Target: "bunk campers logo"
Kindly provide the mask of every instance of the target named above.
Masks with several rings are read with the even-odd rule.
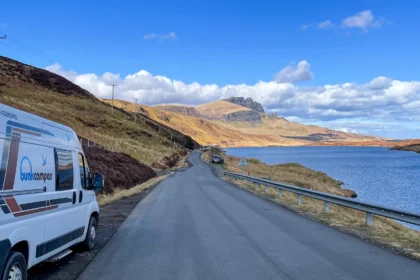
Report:
[[[0,110],[0,115],[2,116],[16,120],[19,119],[16,117],[18,116],[12,113],[10,113],[6,111]]]
[[[44,172],[46,173],[40,172],[36,172],[34,173],[32,169],[32,164],[29,158],[25,156],[21,159],[20,166],[20,177],[21,181],[44,181],[44,183],[48,180],[52,180],[52,173]],[[43,161],[44,163],[44,158]],[[46,163],[46,158],[45,161]]]

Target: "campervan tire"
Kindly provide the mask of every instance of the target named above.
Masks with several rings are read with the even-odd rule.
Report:
[[[94,249],[96,241],[96,237],[97,233],[96,234],[97,226],[97,221],[95,217],[93,215],[90,219],[86,235],[85,239],[82,244],[84,250],[85,249],[86,251],[90,251]]]
[[[20,252],[12,251],[9,254],[3,273],[1,280],[17,279],[18,280],[26,280],[27,278],[27,265],[25,257]]]

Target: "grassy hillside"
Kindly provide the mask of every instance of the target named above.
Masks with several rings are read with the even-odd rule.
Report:
[[[231,113],[237,112],[240,111],[249,111],[251,110],[242,106],[238,105],[226,101],[218,100],[220,101],[216,101],[208,103],[195,106],[195,109],[202,115],[207,117],[211,119],[223,119],[223,117]]]
[[[73,128],[79,136],[89,139],[99,144],[127,154],[148,165],[159,161],[166,156],[170,156],[174,154],[183,153],[179,148],[174,148],[171,142],[170,135],[159,132],[155,127],[134,121],[131,115],[121,110],[115,110],[112,115],[110,106],[97,99],[87,91],[72,83],[62,77],[47,71],[30,66],[4,57],[0,57],[0,103],[67,125]]]
[[[289,121],[284,118],[270,114],[260,113],[262,121],[260,122],[234,121],[222,121],[223,125],[231,129],[244,133],[251,133],[256,135],[267,136],[277,135],[288,138],[290,143],[291,142],[295,141],[295,144],[309,142],[336,142],[340,141],[357,142],[376,140],[381,140],[380,138],[337,131],[317,126],[301,124]],[[225,101],[216,101],[194,107],[203,115],[207,115],[219,120],[219,124],[222,119],[214,117],[218,115],[223,116],[238,111],[250,110],[250,109]]]
[[[255,135],[251,133],[240,132],[228,127],[221,122],[216,122],[202,118],[192,117],[177,113],[160,110],[159,107],[151,107],[143,105],[138,105],[137,111],[139,112],[139,115],[145,115],[160,123],[167,125],[191,137],[202,145],[218,144],[225,146],[253,146],[257,143],[260,145],[273,145],[273,143],[288,145],[292,142],[298,142],[275,135]],[[118,100],[114,100],[114,105],[123,108],[127,111],[132,112],[136,111],[135,105],[129,102]],[[102,100],[110,104],[111,100]]]
[[[291,122],[283,118],[267,114],[261,113],[261,122],[253,122],[241,121],[229,122],[216,117],[217,115],[224,116],[238,111],[251,110],[241,106],[224,101],[218,101],[200,105],[195,107],[200,114],[212,118],[201,117],[197,117],[190,111],[191,107],[174,106],[170,110],[172,111],[163,110],[158,106],[152,107],[141,105],[138,106],[137,113],[147,116],[160,123],[164,124],[192,137],[195,140],[202,145],[216,144],[224,147],[265,146],[288,146],[311,145],[333,145],[338,142],[341,145],[363,145],[364,142],[372,146],[372,141],[377,145],[387,145],[387,142],[380,138],[348,133],[315,126],[305,125]],[[114,105],[120,107],[129,112],[134,112],[136,109],[134,104],[126,101],[114,100]],[[102,101],[110,103],[110,99]]]

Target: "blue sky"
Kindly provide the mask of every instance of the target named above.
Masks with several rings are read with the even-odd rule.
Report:
[[[417,85],[410,82],[419,80],[418,72],[420,41],[418,35],[420,7],[415,1],[268,1],[61,1],[4,1],[0,18],[0,31],[12,38],[0,41],[0,54],[60,73],[99,96],[107,96],[106,83],[114,79],[121,83],[121,98],[140,97],[143,102],[150,104],[165,102],[198,103],[224,97],[230,93],[247,95],[261,102],[269,110],[275,110],[294,120],[350,131],[403,138],[420,137],[418,119],[413,117],[420,108],[415,102],[419,96]],[[376,88],[367,85],[376,77],[387,77],[393,81],[405,82],[404,91],[409,87],[410,93],[404,92],[405,100],[401,100],[395,88],[402,85],[385,83]],[[338,85],[340,93],[327,92],[325,85]],[[313,98],[313,103],[302,104],[302,96]],[[338,104],[343,96],[349,98],[347,104]],[[350,83],[355,86],[349,91],[345,83]],[[373,106],[366,96],[366,91],[374,102]],[[390,97],[388,93],[392,85],[394,90]],[[298,66],[303,60],[302,68],[300,73]],[[296,77],[291,81],[290,72]],[[267,83],[257,86],[260,81]],[[161,80],[161,76],[171,80]],[[174,83],[181,80],[182,85]],[[238,87],[242,84],[250,87]]]

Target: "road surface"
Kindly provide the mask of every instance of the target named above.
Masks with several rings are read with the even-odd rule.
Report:
[[[209,166],[201,161],[198,153],[194,152],[190,157],[192,167],[178,172],[155,188],[135,209],[111,240],[81,275],[79,279],[145,279],[149,280],[162,279],[203,279],[255,280],[272,279],[347,279],[389,280],[402,279],[419,279],[420,271],[420,264],[411,260],[367,243],[356,238],[301,216],[231,185],[214,176]]]

